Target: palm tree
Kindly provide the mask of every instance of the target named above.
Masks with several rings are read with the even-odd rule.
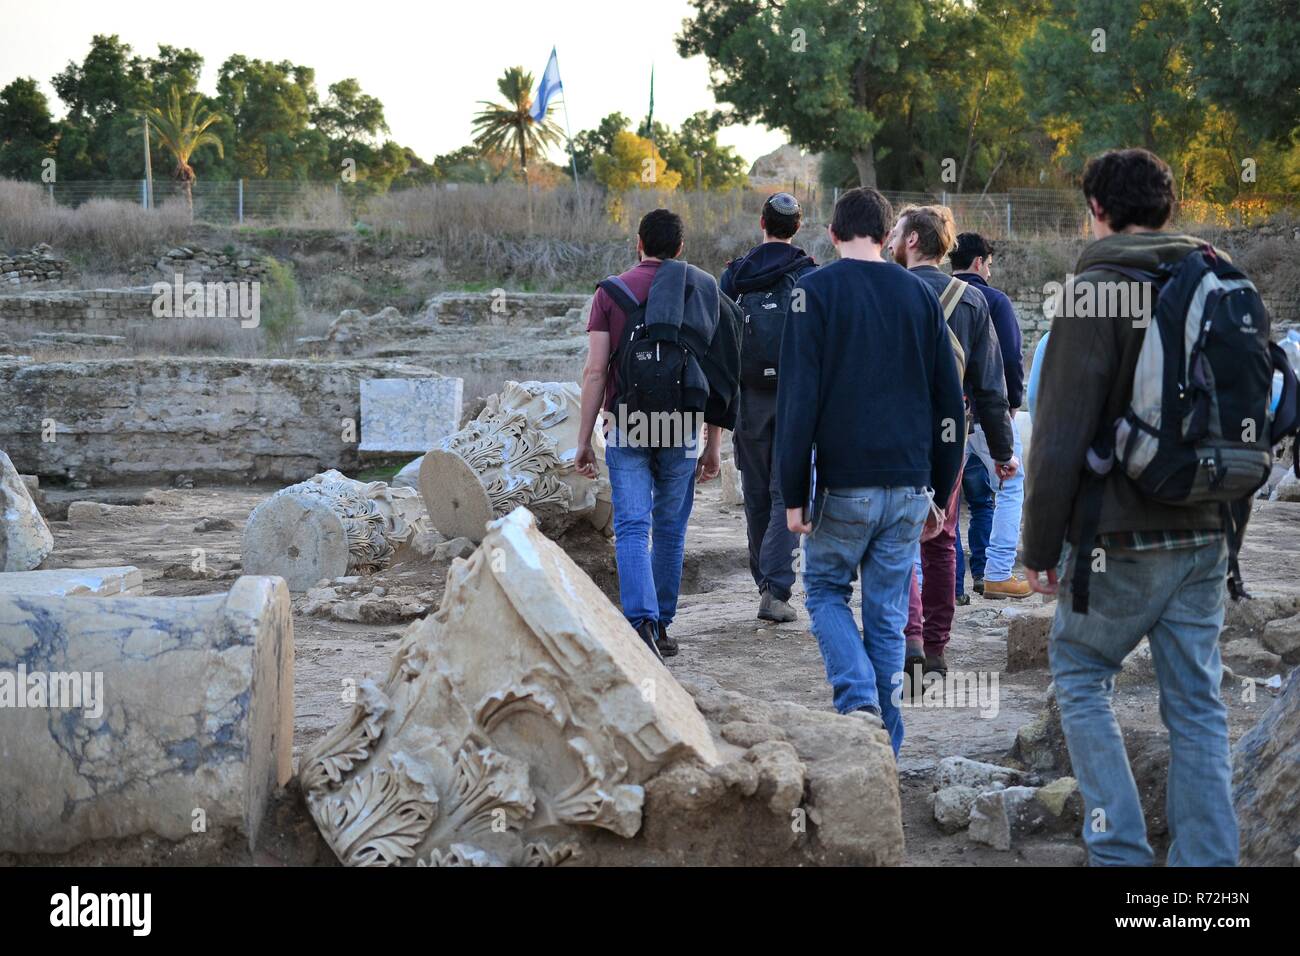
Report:
[[[210,111],[202,103],[202,96],[197,92],[190,94],[184,102],[178,88],[172,85],[165,111],[155,107],[148,107],[134,112],[145,117],[147,125],[157,133],[161,144],[175,159],[174,177],[182,184],[191,216],[193,215],[193,198],[192,187],[197,177],[189,161],[197,150],[208,145],[215,146],[219,156],[224,157],[224,148],[221,139],[209,128],[223,120],[221,115]]]
[[[504,104],[479,101],[486,108],[474,116],[475,144],[485,151],[518,152],[521,170],[526,184],[529,153],[535,154],[561,141],[561,130],[545,116],[541,122],[535,121],[530,114],[534,77],[517,66],[507,69],[498,82],[498,89],[507,102]]]

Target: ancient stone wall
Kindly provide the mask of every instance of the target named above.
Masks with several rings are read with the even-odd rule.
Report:
[[[18,286],[60,281],[72,274],[67,260],[54,255],[47,244],[39,244],[28,252],[0,253],[0,287],[11,289]]]
[[[304,361],[179,358],[0,364],[0,393],[10,405],[0,420],[0,443],[22,473],[103,483],[167,479],[182,474],[203,480],[297,482],[329,468],[353,471],[358,465],[360,379],[429,377],[435,374],[423,367],[374,361],[318,363]]]
[[[53,330],[88,331],[100,333],[123,333],[131,324],[156,321],[153,315],[154,293],[150,287],[137,288],[33,292],[0,296],[0,330],[9,322],[40,326]]]

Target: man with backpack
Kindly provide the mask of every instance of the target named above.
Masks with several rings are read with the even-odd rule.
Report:
[[[1094,240],[1082,253],[1073,280],[1064,285],[1043,358],[1028,474],[1023,557],[1032,589],[1046,594],[1058,591],[1056,569],[1063,542],[1069,541],[1048,653],[1070,758],[1087,810],[1082,834],[1093,865],[1151,865],[1153,861],[1139,797],[1110,700],[1123,659],[1147,635],[1159,687],[1161,716],[1170,733],[1168,865],[1231,866],[1238,861],[1238,830],[1231,797],[1231,765],[1219,643],[1227,583],[1235,593],[1241,588],[1235,553],[1254,492],[1270,473],[1272,442],[1295,428],[1295,381],[1278,367],[1279,350],[1268,342],[1269,318],[1254,288],[1221,252],[1193,237],[1163,232],[1175,203],[1170,166],[1143,148],[1108,152],[1088,162],[1082,179]],[[1274,371],[1284,374],[1284,395],[1274,419],[1268,417]]]
[[[609,472],[622,612],[658,660],[678,653],[678,643],[667,633],[677,609],[687,524],[692,509],[695,480],[709,481],[719,473],[722,430],[734,428],[738,403],[739,353],[739,308],[720,292],[714,277],[678,259],[685,241],[682,219],[667,209],[656,209],[643,216],[638,228],[638,265],[622,274],[603,279],[594,295],[588,324],[589,348],[582,381],[582,412],[575,468],[593,480],[598,473],[591,437],[601,410],[609,414],[605,463]]]
[[[895,695],[904,658],[900,634],[907,618],[908,584],[933,494],[947,501],[957,480],[965,446],[959,427],[964,413],[957,363],[937,299],[922,280],[881,256],[892,213],[888,201],[873,188],[847,190],[837,201],[830,230],[840,259],[803,276],[795,286],[805,308],[785,324],[780,359],[776,437],[779,484],[789,531],[805,535],[803,576],[808,609],[837,710],[885,727],[896,754],[903,739],[902,716]],[[849,606],[855,579],[861,577],[861,631]]]
[[[798,615],[788,602],[792,593],[797,536],[786,528],[785,507],[773,467],[778,365],[781,339],[796,281],[817,266],[813,259],[791,242],[801,225],[801,209],[794,195],[782,192],[767,197],[759,221],[764,241],[744,256],[729,263],[719,282],[722,292],[736,301],[742,313],[740,403],[737,427],[733,435],[736,460],[742,481],[751,574],[760,592],[758,619],[779,623],[796,621]]]
[[[1022,599],[1030,595],[1029,584],[1013,575],[1020,532],[1024,490],[1024,468],[1007,479],[993,482],[987,499],[979,500],[980,491],[988,493],[993,466],[984,430],[977,424],[972,429],[966,471],[983,472],[984,481],[963,482],[964,491],[974,490],[975,499],[971,501],[971,567],[975,590],[987,599]],[[949,255],[953,277],[963,279],[981,293],[986,301],[1000,351],[1016,459],[1022,460],[1021,441],[1014,414],[1023,401],[1024,377],[1021,330],[1009,297],[990,283],[993,248],[979,233],[961,233]],[[964,569],[959,540],[957,546],[959,592]]]
[[[1010,479],[1020,470],[1014,447],[1001,354],[984,295],[962,278],[945,274],[938,266],[957,240],[951,211],[945,206],[910,206],[903,209],[890,235],[889,248],[893,258],[925,283],[938,297],[945,319],[959,346],[958,362],[975,421],[981,426],[990,450],[996,479]],[[952,497],[936,500],[944,508],[945,522],[939,531],[921,543],[921,585],[913,576],[906,634],[905,668],[915,696],[922,684],[916,674],[946,676],[945,652],[955,611],[956,533],[959,488],[953,487]],[[957,423],[959,441],[964,453],[966,440],[964,415]]]

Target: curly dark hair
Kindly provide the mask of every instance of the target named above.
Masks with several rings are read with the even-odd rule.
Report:
[[[1168,164],[1143,147],[1109,151],[1090,160],[1084,169],[1082,187],[1085,198],[1096,200],[1110,228],[1120,232],[1131,224],[1156,229],[1162,228],[1171,217],[1175,202],[1173,174]]]

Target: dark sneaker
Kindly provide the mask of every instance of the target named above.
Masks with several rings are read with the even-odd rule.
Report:
[[[974,591],[982,596],[984,595],[984,583],[983,578],[974,578],[972,588]]]
[[[904,697],[913,698],[919,695],[922,689],[921,680],[926,660],[922,646],[909,643],[906,648],[904,666]]]
[[[937,673],[941,677],[946,676],[947,671],[946,662],[943,653],[936,655],[926,654],[924,658],[923,675],[927,675],[933,673]]]
[[[666,658],[676,656],[679,652],[679,646],[676,640],[670,637],[667,632],[667,627],[662,622],[658,622],[657,627],[657,635],[656,644],[662,658]]]
[[[638,635],[658,661],[663,662],[663,656],[657,645],[658,632],[658,622],[651,620],[642,622],[636,629]]]
[[[758,619],[778,623],[788,623],[796,621],[798,617],[797,613],[786,601],[776,598],[767,591],[762,591],[759,610],[757,615]]]
[[[969,606],[971,602],[970,594],[962,593],[957,595],[956,596],[956,606]]]

